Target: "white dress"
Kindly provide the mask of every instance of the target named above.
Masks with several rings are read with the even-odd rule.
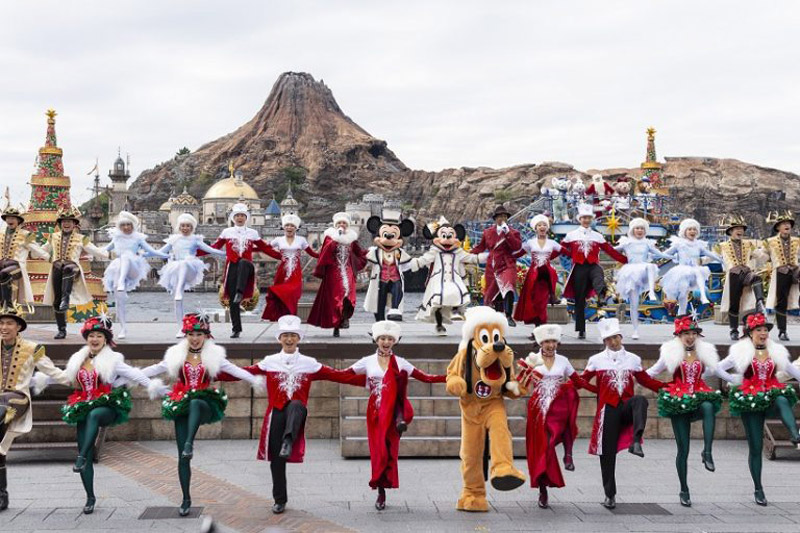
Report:
[[[182,292],[190,289],[201,283],[204,278],[204,273],[209,266],[197,257],[197,251],[202,250],[210,254],[224,257],[226,252],[212,248],[203,241],[203,236],[194,234],[187,236],[180,234],[173,234],[165,240],[165,245],[159,251],[170,254],[170,260],[159,272],[159,284],[172,294],[178,289]],[[180,270],[183,265],[186,269],[184,280],[182,287],[176,287],[179,278]]]
[[[706,242],[698,239],[692,241],[674,235],[671,239],[672,246],[663,253],[678,263],[663,276],[661,284],[667,297],[673,300],[694,290],[701,290],[705,292],[704,287],[698,286],[698,273],[705,284],[710,276],[710,268],[699,264],[703,255],[721,262],[721,258],[709,250]]]
[[[616,271],[616,286],[618,294],[625,297],[632,292],[639,294],[649,289],[649,279],[656,279],[659,267],[651,262],[653,257],[671,259],[671,257],[663,254],[658,250],[651,239],[643,238],[639,239],[626,237],[621,237],[619,244],[614,248],[618,251],[624,252],[629,261]]]
[[[152,248],[146,241],[146,235],[135,231],[127,235],[115,228],[111,228],[108,233],[112,238],[111,243],[104,248],[107,251],[114,251],[117,257],[112,261],[106,269],[103,278],[104,289],[108,292],[114,292],[118,286],[118,280],[123,260],[130,261],[128,273],[124,281],[124,291],[131,291],[136,289],[141,281],[147,278],[151,268],[144,257],[154,256],[166,258],[166,255]],[[139,254],[140,249],[144,251],[144,255]]]

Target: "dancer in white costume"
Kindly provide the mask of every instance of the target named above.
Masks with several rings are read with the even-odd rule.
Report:
[[[662,279],[661,283],[667,298],[678,301],[678,316],[686,313],[689,291],[699,290],[702,303],[709,303],[706,292],[706,283],[710,275],[710,271],[708,267],[699,264],[702,257],[706,256],[717,262],[723,262],[719,256],[710,251],[706,242],[698,239],[700,228],[698,221],[691,219],[685,219],[680,223],[678,235],[670,238],[672,246],[663,253],[677,264],[666,273]]]
[[[658,267],[652,262],[653,258],[671,259],[671,257],[664,254],[656,247],[652,239],[646,238],[650,223],[645,218],[635,218],[630,221],[627,236],[621,238],[615,250],[624,252],[629,261],[616,272],[616,288],[619,295],[628,302],[633,330],[632,339],[638,339],[639,315],[638,311],[640,294],[646,290],[649,291],[649,298],[654,301],[657,297],[655,291],[655,283],[658,273]]]
[[[136,289],[141,281],[147,277],[151,268],[144,257],[160,257],[167,260],[167,255],[151,247],[146,241],[146,235],[139,232],[139,222],[137,217],[126,211],[121,211],[117,217],[116,227],[109,229],[108,233],[112,241],[103,249],[107,251],[114,251],[116,257],[105,270],[103,280],[105,291],[114,293],[117,316],[117,321],[120,325],[119,339],[124,339],[126,335],[126,308],[128,297],[128,292]],[[144,255],[139,254],[140,249],[144,251]]]
[[[225,257],[225,252],[211,247],[205,243],[202,236],[194,233],[198,222],[191,214],[183,213],[177,219],[179,233],[171,235],[165,240],[165,244],[159,251],[169,255],[170,260],[159,272],[159,284],[163,287],[173,296],[176,321],[178,325],[178,332],[175,337],[184,337],[181,325],[184,315],[183,295],[184,291],[191,289],[203,281],[205,271],[209,266],[196,256],[198,250],[221,257]]]

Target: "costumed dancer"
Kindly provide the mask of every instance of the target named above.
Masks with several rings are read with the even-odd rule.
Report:
[[[572,366],[568,358],[556,352],[561,339],[561,327],[554,324],[537,326],[534,330],[535,339],[541,350],[518,362],[521,371],[518,377],[519,383],[532,392],[528,404],[526,435],[527,458],[531,487],[539,487],[539,508],[548,508],[548,487],[564,487],[565,483],[558,462],[556,446],[563,443],[564,453],[563,460],[565,469],[571,472],[575,470],[572,453],[574,442],[578,435],[577,414],[580,401],[577,388],[581,387],[597,391],[593,387],[581,379]]]
[[[533,323],[536,327],[547,323],[547,307],[548,303],[552,305],[559,302],[555,292],[558,276],[550,261],[560,255],[562,248],[557,242],[548,238],[550,222],[547,216],[539,214],[531,218],[530,225],[537,235],[522,244],[522,250],[531,255],[531,261],[514,314],[514,319],[529,324]],[[517,252],[516,256],[522,256],[521,252]]]
[[[800,252],[800,238],[790,235],[795,224],[795,219],[791,211],[773,212],[767,218],[767,222],[773,224],[772,229],[775,235],[765,240],[765,248],[770,258],[772,269],[766,306],[775,310],[780,341],[789,341],[787,330],[787,311],[800,308],[800,263],[798,259]]]
[[[117,216],[116,227],[108,230],[111,241],[104,249],[107,253],[114,250],[116,257],[107,267],[104,274],[103,282],[106,292],[113,293],[115,301],[117,320],[120,326],[118,338],[123,340],[126,336],[126,310],[128,298],[128,292],[135,290],[141,281],[147,278],[151,268],[145,257],[159,257],[163,259],[169,259],[168,255],[151,247],[146,240],[147,236],[139,232],[139,219],[127,211],[121,211]],[[140,250],[144,251],[144,255],[140,255]]]
[[[50,257],[51,269],[46,284],[43,300],[44,305],[53,305],[58,331],[54,339],[62,339],[66,337],[66,313],[71,303],[77,305],[84,305],[93,300],[85,281],[84,274],[80,261],[82,255],[86,254],[99,259],[108,259],[108,253],[94,245],[87,236],[82,235],[79,230],[80,209],[73,206],[68,208],[60,208],[57,213],[58,230],[52,233],[43,248]]]
[[[228,220],[234,225],[223,230],[218,239],[210,246],[217,249],[224,249],[226,253],[224,280],[220,293],[220,298],[224,306],[229,307],[232,326],[231,338],[238,338],[242,332],[241,308],[252,309],[257,303],[259,296],[256,285],[256,274],[253,262],[253,252],[258,251],[267,254],[271,251],[267,244],[261,239],[257,231],[247,226],[250,216],[247,204],[238,203],[233,206]],[[201,250],[196,255],[201,256],[206,253]]]
[[[715,374],[719,359],[715,345],[701,340],[703,330],[691,316],[682,316],[674,321],[674,338],[661,345],[657,362],[647,370],[648,375],[655,377],[666,371],[672,376],[672,381],[658,393],[658,411],[660,416],[670,418],[677,447],[676,467],[680,484],[680,492],[679,497],[681,505],[689,507],[691,502],[687,480],[691,422],[702,420],[704,447],[700,457],[706,469],[711,472],[715,471],[712,453],[716,415],[722,404],[722,392],[709,387],[703,378]]]
[[[34,298],[27,270],[27,260],[29,253],[33,258],[45,259],[50,258],[48,254],[36,244],[34,235],[21,227],[24,221],[24,214],[18,209],[9,206],[3,211],[1,216],[6,225],[5,231],[0,234],[0,306],[11,307],[14,301],[21,304],[34,303]],[[17,285],[16,298],[14,296],[14,287],[15,281]]]
[[[269,256],[280,261],[276,271],[273,283],[266,291],[265,296],[266,303],[262,316],[262,320],[277,321],[281,316],[297,314],[298,303],[302,295],[303,285],[303,269],[301,263],[301,251],[314,258],[319,258],[319,254],[313,250],[305,238],[296,234],[302,222],[300,218],[292,213],[282,217],[281,221],[285,236],[273,239],[269,244],[269,250],[265,252]]]
[[[302,338],[303,332],[300,318],[293,315],[285,315],[279,319],[276,337],[282,348],[279,353],[267,356],[259,363],[242,369],[254,375],[266,376],[267,395],[268,403],[260,435],[257,459],[270,461],[274,503],[271,511],[276,514],[283,513],[288,500],[286,474],[286,464],[303,462],[305,447],[304,431],[307,414],[307,404],[312,382],[324,380],[355,385],[364,383],[363,377],[348,371],[337,370],[319,363],[316,359],[299,353],[298,345]],[[222,372],[216,377],[222,381],[239,381],[238,377]]]
[[[646,238],[650,223],[645,218],[635,218],[630,221],[627,236],[621,238],[619,244],[613,248],[624,253],[628,260],[616,273],[616,289],[620,296],[628,301],[631,321],[633,328],[632,339],[638,339],[639,313],[639,298],[644,291],[648,291],[648,295],[651,300],[656,300],[655,285],[658,274],[658,267],[652,262],[652,258],[672,259],[671,257],[661,253],[651,239]]]
[[[590,440],[589,453],[599,456],[605,497],[603,504],[608,510],[616,507],[616,491],[615,470],[617,452],[627,448],[631,454],[643,457],[642,439],[647,419],[648,400],[643,396],[634,394],[634,381],[655,392],[664,387],[664,383],[652,378],[642,369],[640,357],[624,349],[618,318],[604,318],[597,323],[601,338],[605,345],[604,351],[590,357],[581,376],[587,383],[596,378],[597,396],[597,407]]]
[[[701,303],[705,304],[709,303],[706,290],[707,281],[710,276],[710,268],[699,264],[702,257],[706,256],[718,262],[723,262],[721,258],[709,250],[706,242],[699,239],[700,227],[699,222],[693,219],[684,219],[679,226],[678,235],[670,237],[671,244],[670,248],[664,251],[664,255],[671,256],[672,261],[676,263],[662,278],[661,283],[665,295],[669,300],[678,301],[677,315],[686,315],[688,305],[689,291],[699,290]]]
[[[191,507],[190,485],[191,481],[191,460],[193,456],[193,443],[200,425],[218,422],[223,419],[227,403],[227,395],[223,389],[212,385],[219,373],[223,372],[249,382],[255,390],[264,391],[264,380],[243,370],[227,360],[225,348],[215,343],[211,335],[210,322],[206,316],[192,313],[184,316],[182,322],[182,330],[186,338],[167,350],[161,362],[142,369],[143,374],[151,378],[166,373],[174,382],[172,389],[162,402],[162,415],[165,419],[174,421],[176,441],[178,449],[178,473],[183,499],[178,513],[182,516],[188,515]],[[152,379],[150,386],[151,394],[161,391],[164,386],[160,379]]]
[[[791,385],[782,383],[776,377],[776,372],[785,372],[800,381],[800,368],[791,364],[788,349],[769,338],[769,332],[773,326],[762,313],[754,312],[743,316],[743,329],[746,337],[730,346],[728,356],[717,366],[717,374],[727,382],[740,384],[731,386],[728,398],[731,414],[741,417],[749,449],[748,462],[751,476],[754,483],[754,495],[755,503],[762,506],[768,505],[761,479],[764,423],[766,418],[780,418],[790,435],[790,441],[800,449],[800,436],[792,408],[797,401],[796,393]]]
[[[413,220],[387,217],[372,216],[367,221],[367,228],[374,237],[373,241],[375,245],[368,249],[366,257],[371,267],[370,280],[363,309],[374,314],[376,322],[387,319],[402,321],[404,286],[403,272],[410,268],[411,257],[402,247],[406,238],[413,234],[415,226]],[[391,296],[391,306],[387,304]]]
[[[465,228],[460,224],[453,225],[443,216],[436,222],[430,223],[423,227],[423,236],[432,242],[430,249],[421,256],[410,261],[411,271],[415,272],[423,268],[428,267],[426,287],[416,320],[426,322],[435,322],[437,335],[443,336],[448,333],[443,323],[452,323],[452,317],[455,311],[470,303],[470,293],[464,281],[466,274],[465,264],[478,264],[479,257],[466,252],[461,246],[466,234]]]
[[[174,298],[174,307],[176,322],[180,324],[184,317],[184,308],[183,301],[184,291],[189,290],[203,282],[205,273],[209,266],[197,257],[198,250],[225,258],[226,252],[211,247],[204,242],[203,236],[194,233],[198,223],[196,219],[189,213],[184,213],[178,216],[177,222],[179,233],[171,235],[165,240],[165,245],[158,251],[169,254],[170,259],[159,272],[159,284],[167,290]],[[181,326],[175,337],[185,336]]]
[[[445,375],[429,375],[417,369],[405,359],[394,354],[393,347],[401,338],[401,328],[396,322],[385,320],[373,324],[371,331],[373,339],[377,346],[377,352],[358,360],[348,370],[364,377],[364,383],[370,390],[366,416],[372,473],[369,486],[378,490],[378,497],[375,504],[376,509],[381,510],[385,509],[386,489],[399,488],[398,459],[400,437],[412,421],[414,412],[407,396],[408,379],[412,378],[425,383],[445,383]]]
[[[88,319],[80,331],[87,344],[70,357],[64,370],[55,375],[36,374],[33,378],[35,393],[39,393],[51,383],[76,386],[75,391],[68,397],[67,402],[62,408],[62,418],[66,423],[77,426],[78,455],[73,466],[73,472],[80,474],[87,499],[82,512],[89,515],[93,512],[96,501],[94,490],[94,470],[93,461],[96,441],[100,428],[118,425],[128,421],[131,405],[131,396],[125,384],[136,383],[146,388],[150,386],[150,381],[139,369],[127,365],[122,354],[114,351],[112,324],[107,318],[101,316]],[[162,395],[167,390],[158,390]]]
[[[561,240],[562,254],[569,255],[572,261],[572,266],[563,294],[564,298],[574,298],[574,307],[575,329],[580,339],[585,339],[585,311],[586,299],[596,293],[598,298],[598,302],[605,301],[607,294],[607,286],[605,282],[603,269],[599,263],[599,255],[601,250],[615,260],[623,264],[627,262],[627,258],[615,250],[600,233],[592,229],[591,225],[595,217],[591,205],[580,203],[576,217],[581,227],[571,231]]]
[[[458,351],[449,364],[447,370],[446,390],[450,395],[458,397],[461,414],[461,445],[460,450],[462,481],[462,490],[456,506],[458,510],[476,512],[488,512],[489,506],[486,497],[486,480],[489,479],[493,488],[502,491],[514,490],[525,483],[526,476],[514,467],[512,434],[509,429],[504,397],[519,398],[522,392],[516,378],[513,350],[506,344],[507,321],[504,315],[487,306],[478,306],[467,309]]]
[[[518,230],[509,227],[507,222],[511,214],[503,205],[496,207],[492,217],[494,221],[494,225],[484,230],[480,242],[469,252],[473,254],[480,254],[484,252],[488,252],[485,271],[485,285],[483,297],[484,305],[493,306],[497,311],[505,313],[509,326],[516,327],[513,315],[516,294],[517,272],[515,255],[522,245],[521,235]]]
[[[30,391],[32,378],[35,368],[49,376],[58,376],[61,372],[46,355],[44,346],[25,339],[20,335],[27,327],[22,307],[17,304],[0,306],[0,377],[2,384],[0,391],[0,511],[7,509],[9,502],[7,482],[6,457],[15,438],[32,430],[31,395]]]
[[[325,230],[324,239],[315,270],[313,275],[322,280],[309,315],[308,323],[323,328],[333,328],[333,337],[339,337],[340,329],[349,329],[349,320],[354,311],[356,303],[356,274],[366,266],[366,251],[361,248],[357,241],[358,236],[356,231],[352,229],[349,215],[343,211],[333,215],[333,227]]]
[[[729,237],[728,241],[717,244],[715,248],[719,253],[722,259],[725,276],[721,308],[728,313],[731,340],[739,340],[739,309],[755,309],[760,312],[765,312],[763,282],[761,277],[753,268],[758,259],[766,255],[761,249],[759,240],[743,239],[747,226],[742,216],[735,215],[722,218],[721,225]]]

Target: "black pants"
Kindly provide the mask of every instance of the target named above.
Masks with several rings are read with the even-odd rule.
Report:
[[[573,286],[575,304],[574,305],[575,329],[578,332],[585,332],[585,314],[586,296],[592,287],[598,295],[604,294],[606,289],[603,270],[600,265],[584,263],[574,265],[571,275]]]
[[[22,272],[19,264],[16,260],[9,259],[0,260],[0,306],[10,306],[12,302],[13,288],[12,283],[20,278]]]
[[[272,409],[268,440],[268,448],[271,459],[270,464],[273,486],[273,498],[276,503],[283,504],[287,502],[286,460],[279,457],[280,449],[284,440],[289,436],[295,443],[304,425],[307,414],[307,409],[300,401],[292,400],[282,409]]]
[[[502,294],[498,293],[493,302],[495,311],[505,314],[508,318],[511,318],[513,314],[513,309],[515,298],[515,293],[512,291],[508,291],[504,297]]]
[[[777,272],[775,281],[776,283],[776,301],[775,308],[777,325],[780,332],[785,332],[787,320],[786,316],[788,305],[788,299],[794,280],[793,276],[791,272],[783,273]]]
[[[52,279],[51,283],[54,293],[53,306],[57,312],[64,297],[70,297],[72,290],[74,277],[78,276],[79,268],[76,263],[69,261],[57,261],[53,263],[50,275]]]
[[[624,426],[633,425],[634,441],[640,441],[646,425],[647,416],[648,400],[642,396],[636,395],[614,407],[606,404],[603,422],[602,446],[603,452],[600,456],[602,478],[605,495],[612,498],[616,495],[615,469],[618,443],[621,431]]]
[[[232,331],[237,332],[242,332],[241,317],[241,308],[239,303],[234,303],[234,298],[237,293],[245,294],[249,288],[250,280],[254,277],[255,271],[253,264],[245,259],[239,259],[237,263],[231,262],[228,264],[225,285],[227,298],[228,296],[230,314],[232,325]]]
[[[734,274],[729,273],[728,285],[729,289],[729,305],[728,309],[729,319],[729,324],[731,329],[738,329],[741,300],[744,290],[748,287],[752,287],[755,295],[756,299],[763,299],[763,287],[761,278],[749,271],[745,271]]]
[[[385,320],[386,311],[386,307],[388,299],[388,295],[391,294],[392,300],[392,308],[398,308],[403,298],[403,287],[401,279],[396,281],[379,282],[377,309],[375,316],[376,321],[380,321]]]

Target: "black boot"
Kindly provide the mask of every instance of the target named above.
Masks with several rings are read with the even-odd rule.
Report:
[[[442,336],[446,336],[447,332],[446,328],[443,325],[443,317],[440,309],[435,310],[436,331],[437,335]]]
[[[58,330],[57,334],[54,337],[54,339],[64,339],[66,336],[66,314],[57,310],[55,312],[55,317]]]
[[[0,283],[0,307],[11,307],[12,301],[12,280],[9,276],[9,278],[4,280]]]
[[[514,298],[514,293],[510,291],[504,296],[504,309],[507,319],[509,327],[515,327],[516,323],[513,318]]]
[[[74,278],[74,274],[65,276],[62,280],[62,298],[58,309],[61,313],[65,313],[68,309],[70,304],[70,298],[73,287]]]
[[[760,313],[766,313],[766,309],[764,301],[764,293],[763,284],[760,280],[752,284],[752,288],[754,295],[756,299],[756,311]]]
[[[782,341],[789,341],[789,338],[786,332],[787,328],[787,321],[786,314],[776,310],[776,320],[778,328],[779,334],[779,339]]]
[[[286,436],[284,439],[281,447],[279,453],[279,458],[284,459],[288,459],[292,452],[293,443],[291,437]]]
[[[7,473],[5,463],[0,468],[0,511],[7,510],[9,503],[9,496],[7,490]]]
[[[738,315],[730,314],[729,312],[729,316],[730,338],[735,341],[739,340],[738,319]]]

